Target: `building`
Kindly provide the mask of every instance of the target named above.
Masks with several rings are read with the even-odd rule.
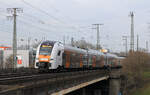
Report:
[[[33,58],[29,58],[29,53],[30,55],[29,50],[17,50],[17,66],[16,64],[17,68],[23,67],[28,68],[29,66],[29,59],[31,59]],[[12,55],[12,52],[14,51],[5,49],[4,50],[0,50],[0,64],[1,68],[8,68],[9,66],[9,69],[12,64],[11,60],[12,62],[12,57],[11,59]],[[33,63],[34,62],[30,63],[33,64]]]
[[[8,47],[0,46],[0,50],[7,50],[12,48],[10,47]]]

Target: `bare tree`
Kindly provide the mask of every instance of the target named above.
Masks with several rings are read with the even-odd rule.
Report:
[[[87,43],[84,39],[80,39],[82,40],[76,41],[74,42],[74,46],[76,46],[80,48],[85,48],[96,49],[96,46],[88,42]]]
[[[150,56],[148,55],[149,54],[143,51],[139,51],[135,52],[129,52],[129,53],[126,59],[123,60],[123,70],[122,70],[124,75],[127,77],[127,85],[126,83],[128,90],[131,90],[131,88],[136,88],[142,86],[144,81],[144,77],[143,75],[146,69],[148,69],[150,66],[149,67],[150,60]]]
[[[11,55],[6,59],[5,66],[7,68],[13,68],[13,56]]]

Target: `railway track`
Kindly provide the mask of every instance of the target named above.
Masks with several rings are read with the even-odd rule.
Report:
[[[78,74],[82,73],[86,73],[91,72],[98,71],[98,70],[103,72],[105,71],[101,69],[97,69],[95,70],[87,70],[73,71],[56,72],[42,73],[28,73],[30,74],[26,73],[24,73],[20,74],[22,73],[17,74],[17,73],[5,75],[0,75],[0,85],[4,85],[8,84],[6,85],[12,84],[23,83],[31,81],[35,81],[47,79],[50,79],[63,76],[65,75],[74,74],[80,73]]]
[[[52,92],[56,90],[54,87],[55,86],[57,88],[60,86],[59,90],[60,89],[62,89],[60,85],[62,84],[63,85],[68,84],[71,86],[81,82],[81,81],[85,81],[96,78],[96,77],[107,76],[109,72],[103,69],[98,69],[94,70],[84,70],[80,71],[64,72],[56,72],[46,73],[40,74],[40,73],[36,75],[36,74],[26,76],[12,77],[4,78],[0,78],[0,84],[1,86],[0,91],[0,95],[11,95],[13,92],[18,93],[18,91],[25,91],[25,93],[27,89],[37,88],[39,87],[43,87],[54,84],[51,90]],[[70,84],[70,82],[74,82],[72,83]],[[64,87],[68,87],[67,85]],[[11,94],[7,94],[10,93],[12,93]],[[30,94],[25,94],[28,95]],[[6,89],[5,87],[6,85]],[[15,93],[14,95],[16,95]],[[21,95],[20,93],[19,95]],[[10,87],[7,87],[8,86]]]
[[[80,69],[68,70],[58,71],[54,70],[56,71],[51,71],[44,73],[40,73],[36,70],[32,70],[32,72],[28,71],[28,70],[23,72],[19,72],[5,73],[0,73],[0,85],[6,85],[22,83],[29,82],[31,81],[32,83],[32,81],[45,80],[59,77],[64,76],[75,74],[85,73],[98,71],[103,72],[108,74],[110,72],[109,70],[105,68],[106,69],[102,68],[97,68],[93,69]],[[112,69],[114,69],[113,67]]]
[[[15,78],[23,77],[21,78],[28,77],[28,79],[30,75],[30,77],[35,76],[36,76],[48,74],[64,73],[72,72],[87,71],[88,71],[92,70],[90,71],[95,70],[109,70],[105,68],[97,68],[93,69],[72,69],[68,70],[70,69],[66,70],[56,71],[57,70],[52,70],[48,72],[39,72],[39,71],[35,69],[31,69],[19,70],[11,70],[13,69],[6,71],[6,69],[4,73],[1,69],[0,72],[0,80],[5,79],[7,80],[8,78],[10,81],[10,78],[14,78],[17,77]]]
[[[29,75],[38,74],[38,71],[34,69],[21,69],[23,70],[19,69],[3,69],[5,70],[1,69],[0,70],[0,79],[3,78],[16,77],[21,76],[25,76]]]
[[[12,84],[21,83],[34,80],[35,79],[36,80],[42,77],[45,78],[43,77],[48,75],[48,76],[51,74],[37,74],[35,75],[29,75],[17,76],[19,75],[15,76],[7,77],[0,78],[0,83],[1,85],[8,84]]]
[[[3,78],[16,77],[21,76],[25,76],[32,75],[32,73],[9,73],[7,74],[0,74],[0,79]]]

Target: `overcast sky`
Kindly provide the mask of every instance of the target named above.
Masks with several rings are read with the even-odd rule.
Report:
[[[13,22],[11,19],[7,20],[6,16],[11,15],[7,13],[6,8],[11,8],[15,7],[23,9],[23,13],[19,13],[17,19],[17,29],[18,45],[25,44],[27,43],[27,37],[31,37],[33,44],[35,39],[41,40],[44,36],[48,40],[53,40],[62,41],[65,35],[66,42],[70,43],[69,42],[72,36],[76,40],[83,38],[87,41],[91,43],[96,44],[96,30],[92,30],[92,24],[99,23],[104,23],[100,30],[100,41],[101,45],[105,48],[111,49],[113,51],[123,51],[125,50],[123,45],[124,41],[122,40],[122,36],[127,35],[128,37],[128,45],[130,41],[130,19],[129,14],[132,10],[135,14],[135,42],[137,33],[140,38],[140,47],[145,48],[146,44],[146,40],[150,42],[150,31],[148,27],[148,23],[150,23],[150,0],[0,0],[0,44],[7,45],[11,46],[12,42],[12,30]],[[25,41],[20,42],[20,39],[24,39]],[[129,49],[129,44],[128,47]]]

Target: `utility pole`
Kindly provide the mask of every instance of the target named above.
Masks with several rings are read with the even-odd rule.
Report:
[[[137,35],[137,51],[139,51],[139,35]]]
[[[148,53],[148,41],[146,41],[146,50]]]
[[[17,37],[16,26],[17,12],[22,12],[24,11],[20,8],[7,8],[7,11],[12,13],[13,19],[13,46],[12,44],[13,50],[13,64],[14,68],[16,68],[17,62]]]
[[[46,39],[44,35],[42,38],[42,41],[46,41]]]
[[[63,36],[63,43],[65,46],[65,36]]]
[[[30,50],[30,45],[31,39],[32,38],[28,37],[28,43],[27,47],[28,45],[28,50]]]
[[[100,39],[99,34],[100,26],[105,25],[103,24],[92,24],[97,27],[93,29],[97,29],[97,50],[100,49]]]
[[[122,36],[123,38],[124,41],[125,39],[125,49],[126,55],[127,57],[128,49],[127,43],[128,45],[127,40],[127,36]]]
[[[134,51],[134,13],[132,12],[130,12],[131,22],[131,32],[130,45],[130,50],[133,51]]]
[[[74,46],[74,38],[72,36],[71,41],[71,45]]]

